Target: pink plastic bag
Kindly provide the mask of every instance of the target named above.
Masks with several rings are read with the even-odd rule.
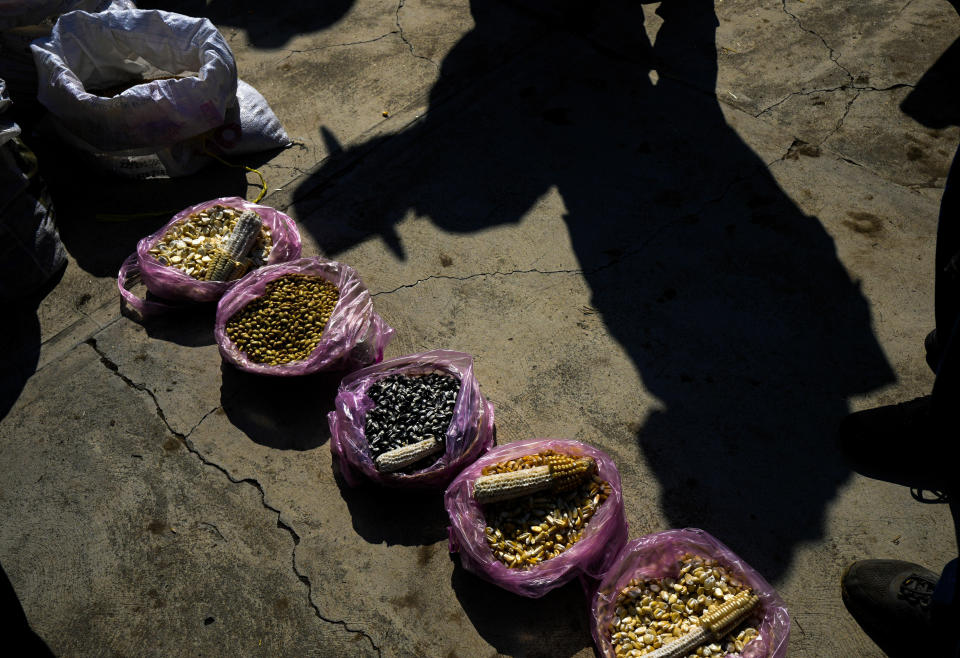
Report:
[[[607,570],[626,541],[628,533],[622,498],[621,482],[617,467],[607,454],[587,444],[574,440],[552,439],[531,439],[500,446],[469,466],[450,484],[445,494],[445,505],[451,524],[448,529],[450,552],[459,552],[462,566],[469,571],[509,591],[531,598],[538,598],[579,576],[599,579]],[[509,568],[493,556],[484,534],[486,523],[481,505],[473,499],[473,485],[484,467],[548,449],[575,456],[593,457],[597,464],[599,477],[610,484],[612,491],[589,522],[581,540],[559,555],[526,570]]]
[[[592,602],[592,633],[600,654],[606,657],[614,657],[613,647],[606,630],[614,616],[617,593],[633,578],[649,579],[676,576],[679,572],[678,559],[687,552],[716,560],[744,583],[750,586],[761,601],[762,619],[757,637],[745,646],[743,653],[726,655],[747,658],[781,658],[786,656],[790,629],[790,618],[784,602],[770,584],[757,572],[717,539],[700,529],[691,528],[651,534],[629,542],[617,557],[614,564],[603,578]]]
[[[473,358],[465,353],[442,350],[404,356],[356,371],[343,379],[335,400],[335,409],[327,415],[331,433],[331,451],[337,458],[341,473],[348,486],[356,486],[368,479],[381,485],[397,487],[440,488],[445,486],[467,465],[488,451],[494,444],[494,407],[482,394],[473,372]],[[444,452],[431,466],[412,474],[379,472],[370,456],[365,431],[366,414],[375,404],[366,391],[377,381],[394,374],[413,375],[440,373],[452,375],[461,381],[451,422],[446,434]]]
[[[222,358],[240,369],[261,374],[288,376],[304,375],[324,370],[344,370],[353,369],[382,361],[384,349],[394,335],[394,329],[386,324],[374,310],[369,292],[354,269],[344,264],[318,257],[313,257],[262,267],[246,275],[221,298],[217,308],[214,331]],[[324,329],[321,340],[306,359],[279,365],[269,365],[252,361],[227,336],[225,327],[228,320],[250,302],[262,296],[268,283],[287,274],[300,274],[320,277],[336,285],[339,291],[339,299]]]
[[[200,281],[173,267],[163,265],[148,252],[173,225],[191,215],[216,205],[243,210],[252,210],[261,216],[264,224],[270,231],[273,245],[267,260],[268,266],[300,258],[301,252],[301,240],[295,224],[291,218],[273,208],[252,203],[238,197],[225,197],[204,202],[185,209],[178,213],[159,230],[138,242],[136,253],[127,258],[119,271],[117,284],[124,301],[144,318],[176,308],[179,304],[168,302],[214,302],[240,281]],[[154,301],[139,298],[129,289],[140,280],[151,293],[162,299]]]

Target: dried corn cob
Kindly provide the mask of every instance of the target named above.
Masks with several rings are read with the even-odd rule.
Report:
[[[753,593],[746,591],[741,591],[732,599],[704,613],[700,619],[700,624],[688,633],[652,652],[645,654],[645,658],[680,658],[694,652],[697,647],[720,638],[731,630],[754,610],[760,599]]]
[[[237,267],[241,267],[246,255],[250,250],[259,235],[262,224],[262,220],[259,215],[251,210],[246,210],[240,216],[233,231],[215,255],[207,274],[207,280],[214,281],[225,281],[229,279]]]
[[[560,493],[546,492],[485,506],[484,515],[487,525],[484,530],[486,541],[495,559],[512,569],[528,569],[560,555],[582,539],[589,523],[612,492],[610,485],[594,474],[572,490]],[[545,455],[537,454],[535,467],[541,465]],[[500,463],[497,468],[506,466]]]
[[[592,458],[575,458],[568,455],[553,454],[546,457],[545,465],[508,472],[481,476],[474,483],[474,499],[483,504],[517,498],[549,489],[560,491],[567,491],[577,487],[583,480],[595,471],[596,465]]]
[[[619,658],[634,658],[647,655],[674,642],[701,625],[701,616],[704,612],[716,610],[742,592],[751,590],[715,560],[687,552],[679,558],[677,574],[649,580],[634,578],[621,589],[615,600],[615,612],[608,629],[615,656]],[[740,653],[758,634],[757,628],[746,626],[735,634],[731,632],[716,641],[696,647],[696,651],[683,655],[687,658],[718,656]]]
[[[444,445],[433,437],[429,437],[424,440],[385,452],[376,458],[375,463],[378,470],[382,472],[395,472],[443,449]]]

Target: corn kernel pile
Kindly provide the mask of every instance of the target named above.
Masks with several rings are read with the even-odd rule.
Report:
[[[406,467],[404,472],[411,473],[424,469],[437,460],[445,444],[445,436],[453,418],[454,409],[461,384],[458,378],[445,373],[431,373],[418,375],[393,374],[377,381],[368,388],[367,394],[376,405],[366,413],[364,432],[371,456],[380,469],[381,462],[378,458],[386,453],[392,457],[397,449],[417,444],[428,438],[436,439],[437,445],[427,457]]]
[[[593,474],[575,488],[561,493],[544,492],[512,500],[487,504],[483,507],[486,521],[485,536],[495,558],[510,568],[527,569],[559,555],[581,539],[587,524],[612,491],[609,484]],[[486,467],[481,471],[484,476],[547,465],[547,458],[558,453],[548,450]]]
[[[713,560],[688,553],[679,558],[679,576],[648,580],[633,579],[621,590],[616,599],[615,617],[608,630],[617,658],[640,656],[649,653],[682,636],[698,625],[701,614],[731,599],[740,592],[751,590]],[[702,646],[687,657],[720,656],[740,651],[759,634],[755,627],[745,627],[737,633],[731,632],[720,641]]]
[[[204,210],[190,215],[172,225],[148,252],[162,265],[173,267],[198,280],[204,280],[217,252],[233,231],[243,210],[216,205]],[[232,278],[239,278],[245,271],[265,264],[272,248],[272,238],[269,228],[265,225],[260,228],[260,234],[250,251],[248,267],[236,269]]]
[[[289,273],[268,283],[262,296],[250,302],[228,320],[225,327],[227,336],[252,362],[277,365],[304,359],[314,350],[321,340],[323,332],[339,298],[339,292],[336,286],[320,277]]]

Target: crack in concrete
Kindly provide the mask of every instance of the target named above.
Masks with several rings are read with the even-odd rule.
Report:
[[[263,167],[265,168],[281,169],[288,170],[292,170],[297,172],[302,175],[306,175],[308,172],[297,166],[293,165],[284,165],[271,163]]]
[[[838,151],[832,149],[826,145],[822,147],[824,153],[828,153],[837,159],[850,165],[858,167],[870,173],[886,182],[896,186],[915,191],[920,189],[943,190],[943,186],[935,185],[930,182],[920,183],[909,183],[899,182],[888,177],[882,172],[875,169],[870,166],[850,158]],[[796,138],[786,154],[767,165],[771,167],[786,160],[788,156],[795,152],[798,143],[804,144]]]
[[[215,524],[208,522],[202,521],[197,523],[199,526],[203,526],[211,528],[220,539],[225,542],[227,541],[223,534]]]
[[[407,46],[409,48],[410,54],[416,58],[424,60],[430,63],[439,71],[440,67],[436,62],[429,58],[416,53],[413,44],[409,41],[404,33],[400,20],[400,13],[405,4],[405,0],[399,0],[395,15],[395,20],[398,33],[401,39]]]
[[[431,280],[444,280],[465,281],[476,278],[491,276],[508,276],[530,274],[550,275],[559,274],[572,274],[587,275],[599,273],[616,265],[626,258],[638,255],[651,244],[665,230],[683,220],[672,218],[653,228],[637,247],[625,251],[621,254],[605,263],[589,269],[572,269],[542,270],[535,268],[523,270],[514,270],[506,272],[497,271],[476,273],[463,276],[443,275],[432,275],[419,279],[412,283],[400,285],[393,289],[372,293],[371,297],[382,295],[391,294],[403,289],[412,288]],[[739,179],[728,185],[718,198],[704,202],[698,212],[707,206],[720,200]]]
[[[908,0],[904,6],[898,11],[898,16],[902,15],[902,13],[915,1],[913,0]]]
[[[59,331],[54,335],[42,341],[40,345],[41,349],[50,345],[62,337],[70,334],[85,321],[89,321],[98,327],[94,330],[80,335],[84,337],[78,338],[61,352],[65,354],[84,342],[91,336],[103,331],[118,321],[120,316],[114,317],[102,325],[96,322],[93,318],[86,314],[81,313],[82,317],[78,319]],[[109,299],[89,313],[94,314],[98,313],[108,306],[116,303],[116,299]],[[41,371],[53,363],[56,363],[56,359],[50,358],[41,366],[37,367],[34,374]]]
[[[579,269],[557,270],[540,270],[535,268],[526,270],[515,270],[507,272],[496,271],[476,273],[460,277],[449,275],[432,275],[418,280],[412,283],[400,285],[393,289],[372,293],[371,297],[382,295],[390,294],[406,288],[412,288],[424,282],[436,279],[444,279],[449,280],[464,281],[480,277],[491,276],[509,276],[519,274],[540,274],[544,275],[555,274],[584,274],[585,270]],[[609,266],[609,264],[600,267],[603,268]]]
[[[819,93],[831,93],[839,91],[854,90],[858,92],[868,91],[883,92],[895,90],[903,88],[915,88],[916,85],[909,83],[895,83],[886,87],[881,87],[865,86],[850,84],[845,84],[830,88],[824,88],[798,91],[789,93],[778,101],[763,109],[756,114],[752,115],[754,118],[758,118],[779,106],[795,96],[807,96]]]
[[[841,129],[845,120],[854,104],[863,92],[858,90],[857,93],[849,100],[843,113],[832,130],[822,139],[818,146],[822,146]]]
[[[384,39],[392,35],[400,33],[396,30],[393,30],[384,34],[371,39],[349,42],[325,45],[301,49],[287,49],[287,54],[276,63],[280,63],[294,55],[299,54],[318,51],[328,49],[353,46],[373,43]]]
[[[705,201],[696,212],[690,214],[696,214],[703,211],[707,206],[721,202],[732,189],[737,185],[753,178],[770,167],[773,163],[762,165],[757,165],[748,173],[737,176],[728,183],[719,195],[712,199]]]
[[[297,166],[291,165],[268,164],[263,167],[267,170],[274,169],[287,170],[291,170],[297,173],[287,178],[282,184],[271,186],[271,191],[274,192],[281,191],[291,184],[309,175],[309,172]]]
[[[766,163],[765,169],[772,169],[772,167],[787,160],[798,160],[801,155],[809,157],[819,157],[821,154],[821,148],[822,142],[819,144],[812,144],[795,137],[783,155],[770,162]],[[841,158],[840,154],[834,153],[834,154]]]
[[[838,61],[840,56],[826,41],[819,33],[804,26],[800,18],[791,12],[787,7],[787,0],[781,0],[783,11],[795,21],[802,30],[818,38],[828,50],[829,59],[839,68],[853,81],[854,75],[844,66]]]
[[[319,619],[328,623],[341,626],[348,632],[360,635],[368,640],[378,656],[382,656],[382,652],[368,633],[361,629],[353,629],[344,621],[335,620],[325,617],[313,599],[313,588],[309,577],[299,571],[296,561],[296,549],[301,540],[299,534],[289,525],[283,521],[281,511],[267,502],[264,488],[259,481],[253,478],[236,478],[224,467],[208,459],[189,441],[189,437],[219,406],[207,412],[187,434],[176,431],[170,424],[154,392],[144,385],[135,382],[119,370],[119,366],[108,357],[104,351],[100,349],[95,338],[91,337],[85,341],[95,352],[103,365],[117,376],[129,387],[147,394],[153,401],[156,413],[171,434],[183,443],[187,450],[204,464],[219,471],[233,484],[247,484],[256,488],[260,494],[261,503],[264,508],[277,515],[276,526],[287,531],[293,540],[294,546],[291,556],[292,569],[299,581],[307,587],[308,601]]]
[[[84,318],[88,320],[94,324],[97,328],[97,332],[101,331],[103,328],[93,317],[82,309],[81,309],[79,304],[74,304],[74,310],[78,313]]]

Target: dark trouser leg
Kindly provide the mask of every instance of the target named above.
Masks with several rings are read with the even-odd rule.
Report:
[[[839,433],[839,448],[853,469],[865,476],[917,488],[946,492],[949,483],[960,478],[960,465],[949,464],[945,458],[960,432],[960,283],[960,150],[948,175],[940,209],[935,261],[935,293],[936,347],[930,352],[931,362],[938,374],[932,396],[903,404],[877,408],[850,415],[842,422]],[[920,460],[912,457],[913,440],[922,442],[932,458]]]
[[[939,345],[944,349],[960,315],[960,151],[957,152],[949,173],[941,202],[937,237],[935,263],[935,324],[937,331]]]
[[[940,429],[941,447],[935,449],[934,455],[940,455],[941,463],[958,450],[960,438],[960,414],[957,409],[960,404],[960,151],[958,151],[949,173],[941,204],[936,251],[935,305],[937,338],[941,351],[932,398],[934,416]],[[945,481],[951,483],[947,492],[951,499],[951,512],[953,516],[957,545],[960,553],[960,479],[960,463],[945,463]],[[960,615],[960,579],[954,578],[952,609],[955,617]]]

